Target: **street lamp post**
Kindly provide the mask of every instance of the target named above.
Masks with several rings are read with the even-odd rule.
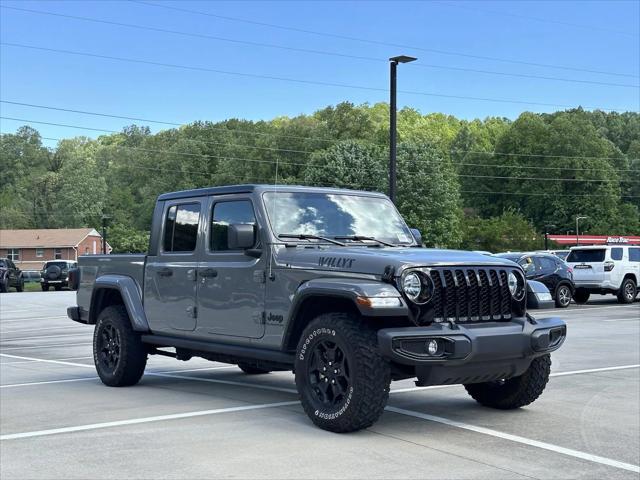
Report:
[[[389,158],[389,196],[392,202],[396,203],[396,155],[397,133],[396,127],[397,119],[397,107],[396,103],[397,87],[397,65],[400,63],[408,63],[416,60],[418,58],[402,55],[389,58],[390,64],[390,135]]]
[[[110,216],[104,215],[102,217],[102,253],[103,255],[107,253],[106,244],[107,246],[107,227],[108,223],[111,218]]]
[[[550,227],[552,228],[556,228],[556,225],[552,224],[546,224],[545,227],[544,242],[544,246],[545,250],[548,250],[548,231]]]
[[[579,246],[579,220],[585,219],[589,217],[586,216],[576,216],[576,246]]]

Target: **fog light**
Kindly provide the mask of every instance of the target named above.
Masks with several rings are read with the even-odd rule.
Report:
[[[427,352],[431,355],[436,355],[438,351],[438,344],[437,340],[433,339],[432,339],[427,342]]]

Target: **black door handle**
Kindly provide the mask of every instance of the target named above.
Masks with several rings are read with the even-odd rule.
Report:
[[[199,275],[202,277],[206,277],[213,278],[217,277],[218,273],[217,270],[211,268],[208,268],[200,270]]]
[[[172,276],[173,272],[174,271],[169,268],[163,268],[159,270],[158,269],[157,273],[159,276],[168,277]]]

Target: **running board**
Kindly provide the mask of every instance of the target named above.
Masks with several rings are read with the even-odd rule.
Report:
[[[170,347],[189,350],[194,352],[204,352],[221,355],[249,359],[259,360],[289,365],[294,365],[295,354],[274,350],[251,347],[200,341],[159,335],[142,335],[141,339],[143,343],[154,345],[160,347]]]

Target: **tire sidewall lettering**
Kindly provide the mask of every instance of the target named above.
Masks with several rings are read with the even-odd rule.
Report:
[[[298,358],[300,361],[304,361],[308,348],[312,341],[321,335],[330,335],[334,337],[336,336],[336,331],[333,329],[322,327],[323,328],[318,328],[313,331],[307,336],[302,344]]]

